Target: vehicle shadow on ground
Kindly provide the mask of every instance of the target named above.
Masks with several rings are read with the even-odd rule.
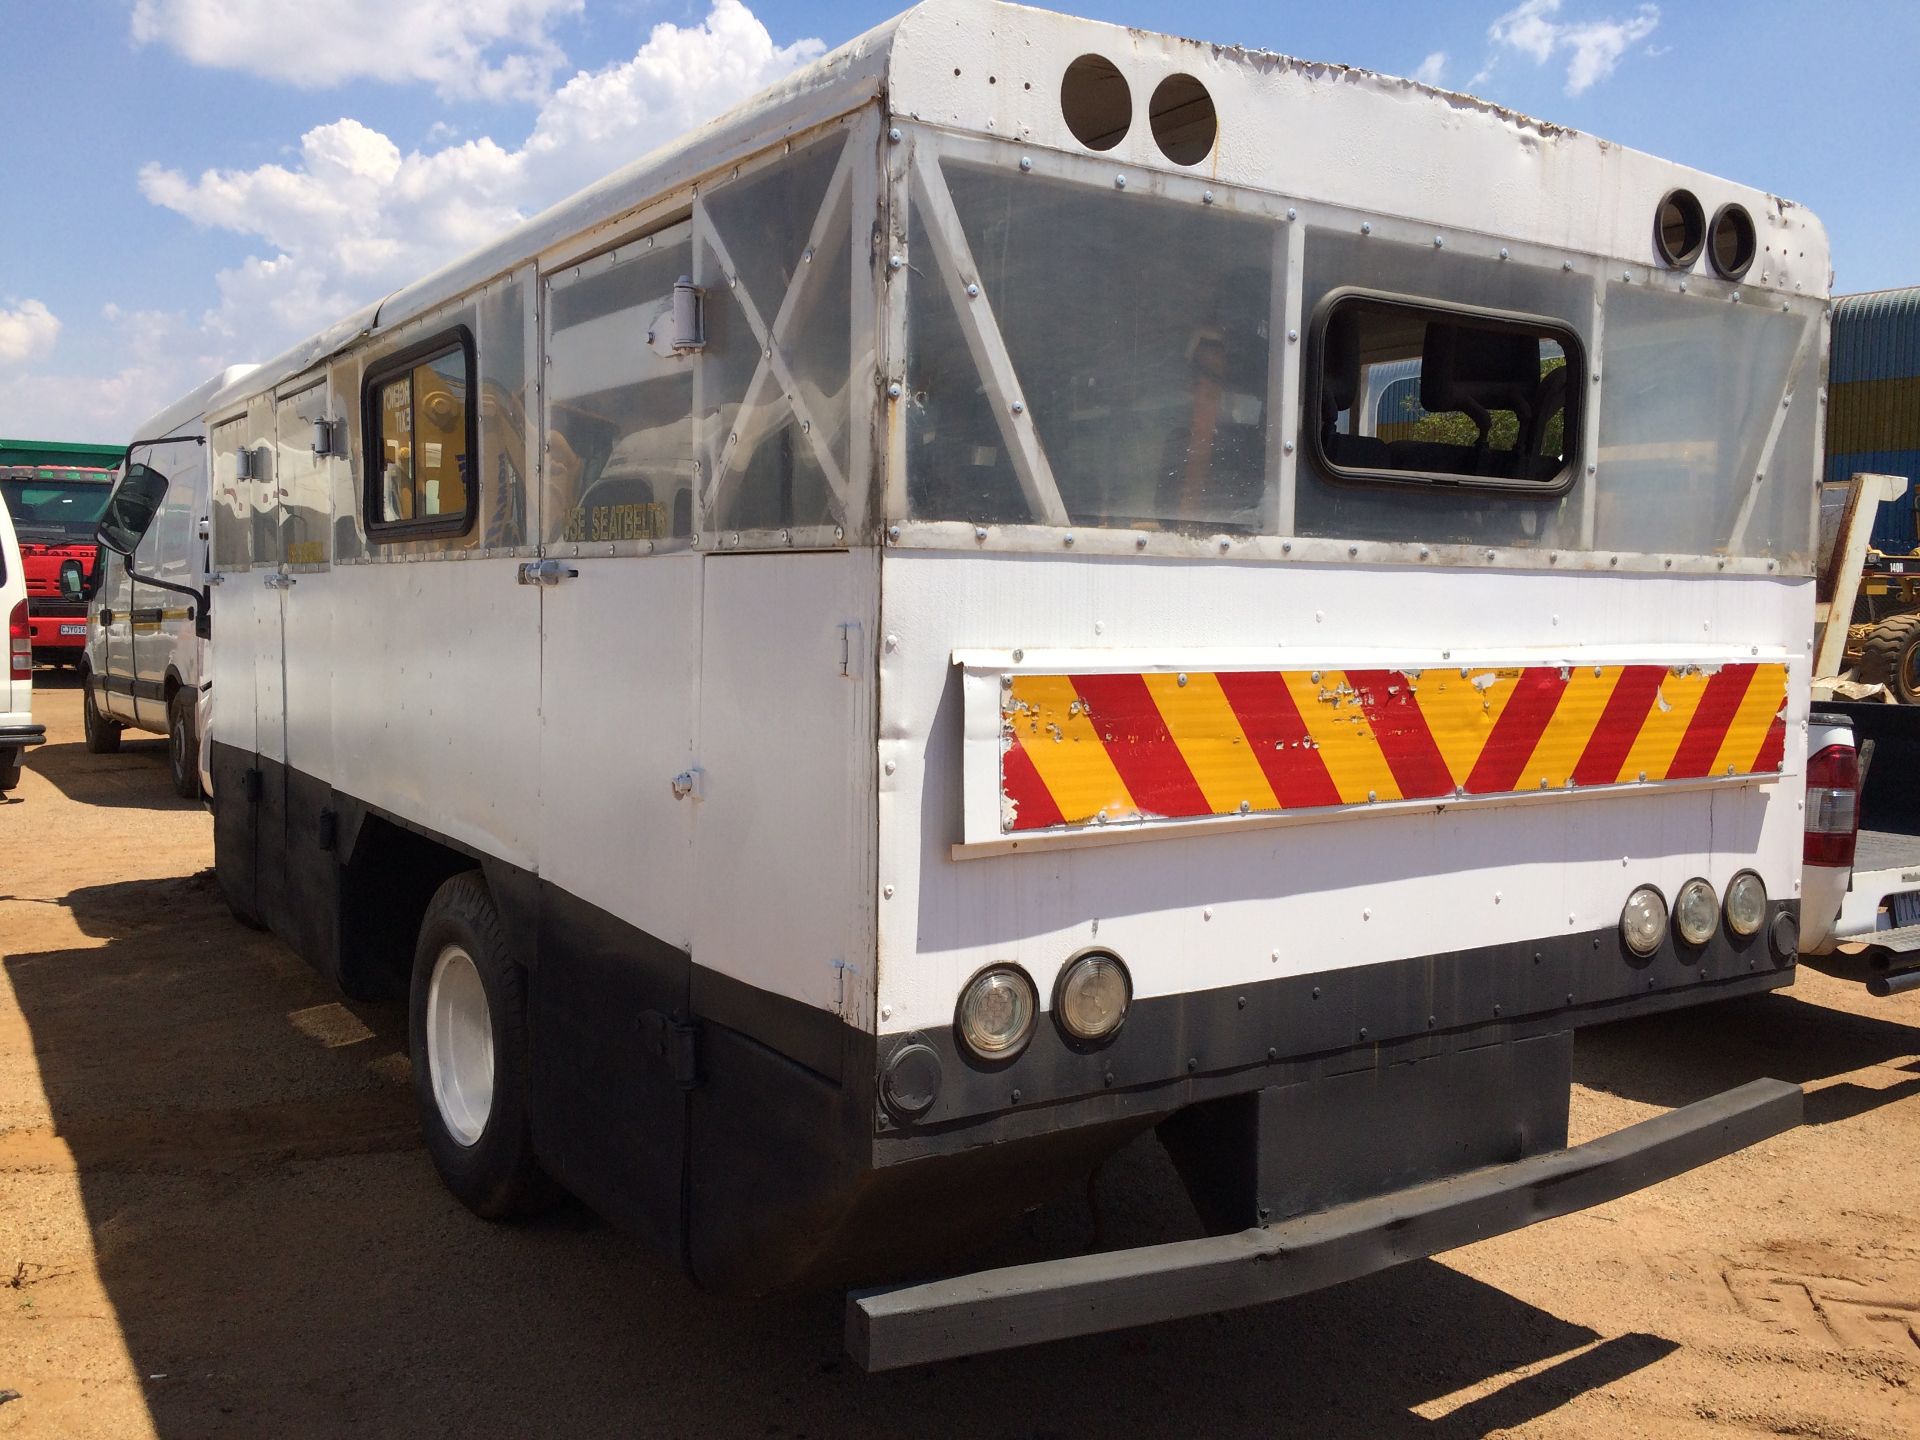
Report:
[[[1639,1333],[1605,1339],[1432,1260],[1268,1307],[883,1375],[867,1376],[842,1355],[843,1298],[821,1293],[747,1301],[709,1296],[575,1205],[511,1228],[475,1220],[442,1190],[416,1137],[400,1007],[347,1005],[278,943],[230,921],[206,872],[183,880],[122,882],[77,890],[65,901],[91,944],[6,958],[55,1121],[77,1169],[100,1274],[159,1436],[318,1435],[357,1425],[379,1434],[894,1436],[1262,1435],[1467,1437],[1522,1424],[1665,1357],[1674,1343]],[[1192,1233],[1193,1219],[1169,1162],[1149,1136],[1111,1160],[1093,1186],[1109,1246]],[[1095,1230],[1085,1193],[1034,1212],[985,1262],[1086,1248]]]
[[[103,807],[190,811],[201,808],[201,801],[181,798],[172,791],[169,778],[168,741],[163,737],[135,739],[129,731],[116,754],[90,754],[83,743],[69,741],[42,745],[31,752],[26,764],[74,802]]]
[[[1920,1049],[1920,1029],[1902,1019],[1860,1015],[1803,1000],[1788,990],[1730,1000],[1707,1008],[1671,1012],[1580,1031],[1575,1049],[1574,1078],[1579,1084],[1659,1106],[1676,1107],[1764,1076],[1809,1086],[1805,1110],[1807,1124],[1824,1124],[1846,1119],[1920,1092],[1920,1076],[1878,1089],[1851,1082],[1819,1083],[1844,1074],[1912,1056]]]

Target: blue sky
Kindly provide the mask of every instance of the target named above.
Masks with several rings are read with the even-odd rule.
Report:
[[[9,220],[0,230],[0,434],[112,441],[225,362],[265,358],[335,317],[421,273],[896,12],[895,0],[0,0],[0,30],[11,81],[0,141],[0,184]],[[1420,77],[1785,195],[1812,207],[1829,226],[1840,292],[1920,282],[1920,171],[1912,106],[1920,10],[1911,0],[1665,0],[1352,0],[1336,4],[1080,0],[1064,7],[1095,18]]]

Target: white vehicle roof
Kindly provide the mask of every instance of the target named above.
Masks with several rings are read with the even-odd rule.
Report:
[[[153,439],[169,436],[203,418],[209,408],[209,403],[216,394],[255,372],[259,367],[253,364],[241,364],[227,367],[205,380],[191,391],[136,427],[131,440]]]
[[[309,338],[210,399],[209,410],[223,409],[309,369],[364,336],[392,329],[545,253],[623,222],[637,209],[722,167],[884,96],[892,117],[1086,156],[1062,114],[1061,79],[1075,58],[1094,53],[1113,63],[1127,80],[1136,121],[1102,156],[1151,189],[1154,172],[1208,177],[1230,184],[1417,220],[1444,232],[1475,232],[1651,265],[1654,217],[1663,194],[1680,185],[1695,192],[1708,214],[1736,202],[1752,213],[1763,255],[1743,286],[1825,297],[1832,277],[1825,231],[1808,210],[1780,198],[1460,94],[1358,68],[1167,36],[989,0],[928,0],[783,79],[729,112],[667,143],[475,251]],[[1163,156],[1145,116],[1156,86],[1177,73],[1199,78],[1211,97],[1220,124],[1214,149],[1198,167],[1179,166]]]

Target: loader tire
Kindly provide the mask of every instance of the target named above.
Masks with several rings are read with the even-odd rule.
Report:
[[[1879,623],[1864,640],[1856,673],[1863,682],[1884,684],[1901,703],[1920,704],[1920,612],[1893,616]]]

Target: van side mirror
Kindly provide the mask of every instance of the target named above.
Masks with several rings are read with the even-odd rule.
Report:
[[[58,583],[61,596],[68,600],[77,601],[84,598],[85,575],[79,560],[70,559],[63,562],[58,572]]]
[[[142,464],[132,464],[110,498],[96,529],[95,538],[100,545],[124,556],[131,554],[151,524],[165,496],[169,482],[165,476]]]

